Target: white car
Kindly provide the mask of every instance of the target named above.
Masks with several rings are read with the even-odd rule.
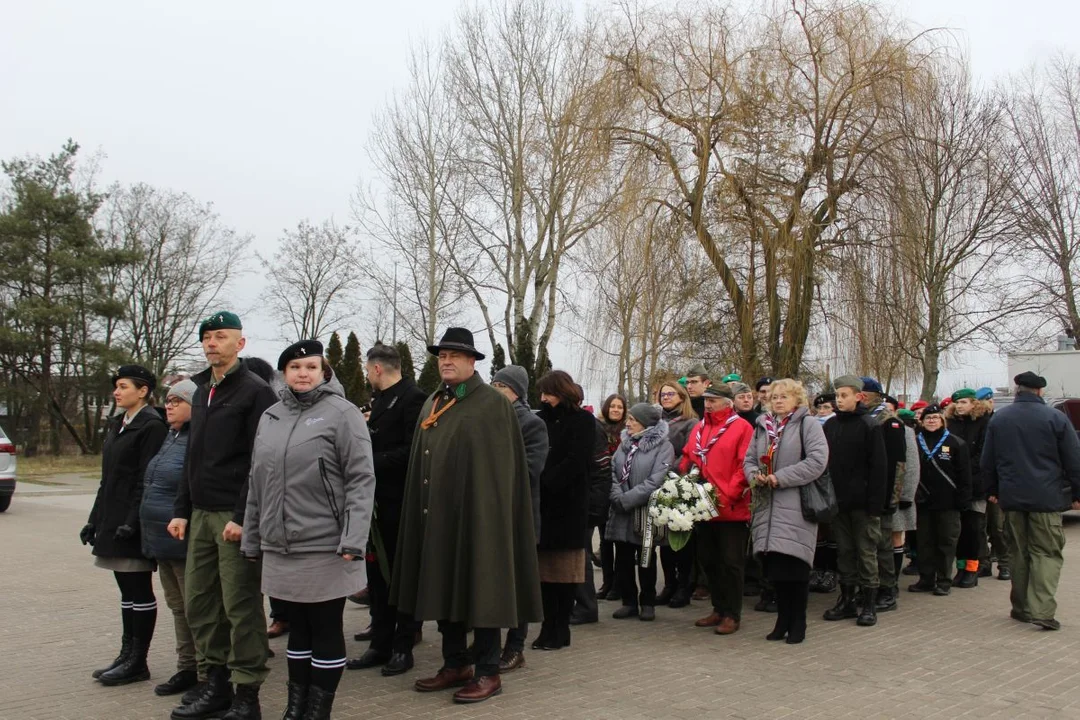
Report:
[[[7,437],[2,428],[0,428],[0,512],[6,511],[10,505],[12,496],[15,490],[16,482],[16,451],[13,441]]]

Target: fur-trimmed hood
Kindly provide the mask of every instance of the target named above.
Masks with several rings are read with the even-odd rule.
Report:
[[[646,429],[641,436],[639,444],[639,451],[649,451],[655,448],[667,440],[669,432],[669,424],[664,420],[660,420],[657,424]],[[623,429],[621,436],[621,448],[628,451],[632,444],[633,440],[630,435],[628,429]]]
[[[990,402],[979,400],[974,400],[973,405],[972,412],[965,417],[973,421],[991,413],[992,411]],[[955,411],[955,404],[950,404],[945,411],[945,418],[950,421],[960,417]]]

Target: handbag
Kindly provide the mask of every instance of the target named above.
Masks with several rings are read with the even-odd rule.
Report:
[[[812,482],[799,487],[802,515],[806,520],[817,523],[827,523],[832,521],[838,513],[838,504],[827,464],[821,475]],[[801,459],[806,459],[803,424],[800,424]]]

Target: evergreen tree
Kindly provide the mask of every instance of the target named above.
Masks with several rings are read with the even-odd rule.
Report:
[[[340,368],[343,357],[343,350],[339,334],[335,331],[331,336],[326,351],[326,359],[336,373]]]
[[[493,378],[496,373],[507,366],[506,360],[505,351],[501,344],[496,343],[492,354],[491,369],[491,377]]]
[[[401,357],[401,370],[403,378],[409,378],[416,382],[416,375],[412,357],[408,344],[403,341],[399,341],[394,345]]]
[[[363,377],[363,363],[361,357],[361,351],[358,339],[355,333],[350,332],[346,342],[340,365],[334,368],[349,400],[358,406],[364,403],[357,401],[363,399],[358,396],[357,379],[359,375],[361,395],[364,386]]]
[[[431,394],[440,386],[441,378],[438,368],[438,360],[435,356],[428,354],[421,372],[418,382],[418,386],[425,392]]]

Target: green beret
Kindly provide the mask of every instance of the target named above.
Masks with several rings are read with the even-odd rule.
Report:
[[[229,329],[242,330],[242,325],[239,317],[235,313],[228,311],[218,311],[202,321],[199,327],[198,335],[201,340],[205,332],[224,329]]]
[[[724,376],[721,382],[726,383],[741,382],[741,376],[735,373],[731,373]]]
[[[912,420],[916,418],[914,411],[905,408],[901,408],[896,413],[899,418],[903,420]]]
[[[952,401],[955,402],[960,399],[976,399],[976,390],[969,388],[963,388],[953,393],[951,397]]]

